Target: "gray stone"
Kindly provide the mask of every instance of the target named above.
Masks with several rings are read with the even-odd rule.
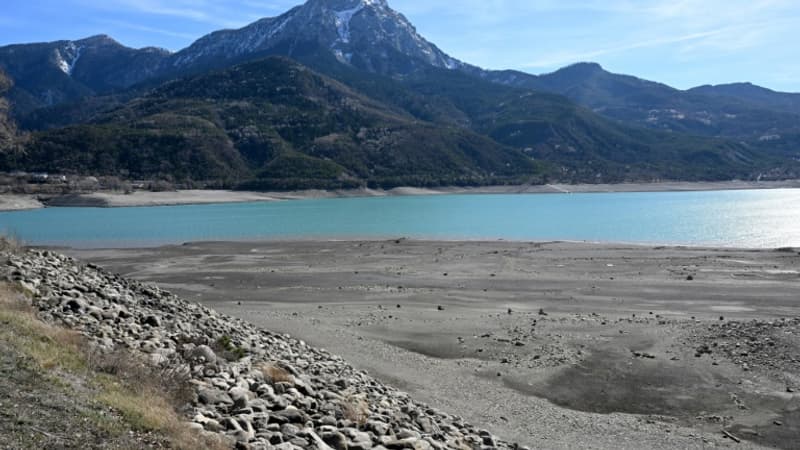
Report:
[[[300,431],[300,428],[295,425],[288,423],[281,425],[281,432],[284,436],[288,437],[292,437],[297,436]]]
[[[203,362],[207,364],[214,364],[217,362],[217,358],[213,350],[209,346],[205,345],[201,345],[196,347],[191,351],[190,356],[193,360],[199,361]]]
[[[297,447],[293,444],[290,442],[285,442],[280,444],[274,445],[274,449],[277,450],[295,450]]]
[[[207,419],[203,425],[204,429],[211,432],[220,432],[224,431],[225,427],[223,427],[217,420],[211,419]]]
[[[228,394],[216,388],[198,388],[198,398],[201,403],[208,405],[218,405],[220,404],[229,406],[233,406],[233,401]]]
[[[87,304],[84,300],[76,298],[67,298],[63,303],[65,308],[74,313],[78,313],[87,308]]]
[[[378,436],[384,436],[388,434],[390,430],[390,426],[382,422],[374,421],[368,421],[365,426],[366,430],[374,432]]]
[[[274,412],[270,414],[270,420],[279,423],[283,423],[304,424],[308,420],[308,416],[304,413],[296,409],[285,409],[285,410]]]
[[[420,439],[421,435],[417,432],[411,430],[403,429],[396,433],[397,440],[398,439],[402,439],[400,440],[412,438],[415,439]]]
[[[160,319],[157,316],[153,315],[149,315],[143,320],[142,324],[144,325],[148,325],[152,327],[160,327],[161,325]]]
[[[240,387],[233,387],[229,392],[230,397],[233,402],[233,407],[236,409],[241,409],[248,408],[250,400],[251,395],[252,395],[250,391]]]
[[[290,443],[297,447],[299,447],[305,449],[305,448],[309,448],[310,444],[309,441],[303,438],[297,437],[295,437],[291,439],[290,438],[289,443]]]
[[[336,432],[330,433],[324,433],[320,436],[324,442],[331,447],[336,450],[348,450],[348,444],[347,439],[342,433]]]

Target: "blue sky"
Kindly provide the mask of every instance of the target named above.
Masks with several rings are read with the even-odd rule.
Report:
[[[595,61],[614,72],[630,74],[684,88],[705,84],[749,81],[777,90],[800,92],[800,2],[794,0],[389,0],[390,5],[406,15],[424,36],[455,57],[486,68],[499,69],[511,68],[539,74],[579,61]],[[104,33],[131,47],[156,46],[179,50],[204,34],[222,28],[238,28],[259,18],[278,15],[303,0],[4,0],[0,18],[0,44],[73,39]]]

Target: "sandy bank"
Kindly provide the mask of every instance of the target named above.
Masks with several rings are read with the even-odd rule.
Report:
[[[26,210],[42,208],[44,205],[33,196],[8,194],[2,194],[0,197],[0,211],[9,211]]]
[[[800,180],[792,180],[777,182],[746,182],[742,181],[720,182],[683,182],[604,184],[581,184],[577,185],[559,184],[511,186],[466,187],[425,188],[401,187],[388,190],[373,189],[339,190],[334,191],[314,190],[283,192],[251,192],[216,190],[186,190],[167,192],[154,192],[138,191],[131,194],[100,192],[89,194],[73,194],[53,197],[41,202],[32,196],[10,195],[0,195],[0,211],[40,208],[44,206],[61,207],[121,207],[229,203],[329,198],[463,194],[543,194],[639,192],[698,191],[760,189],[800,188]]]

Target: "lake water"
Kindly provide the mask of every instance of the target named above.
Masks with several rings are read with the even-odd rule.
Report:
[[[766,248],[800,246],[800,190],[771,190],[645,193],[492,195],[458,195],[327,199],[278,202],[103,209],[95,208],[51,208],[38,210],[0,213],[0,231],[14,234],[29,244],[83,247],[120,247],[147,246],[209,240],[308,239],[412,238],[435,239],[576,240]]]

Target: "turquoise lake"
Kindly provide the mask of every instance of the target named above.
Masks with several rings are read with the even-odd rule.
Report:
[[[766,248],[800,246],[800,190],[777,190],[641,193],[478,195],[454,195],[331,199],[229,204],[123,208],[50,208],[38,210],[0,213],[0,231],[14,234],[29,244],[81,247],[136,247],[209,240],[409,238],[455,240],[459,239],[564,240]]]

